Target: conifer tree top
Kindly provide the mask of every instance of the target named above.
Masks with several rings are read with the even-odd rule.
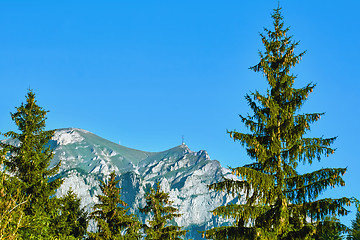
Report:
[[[323,113],[300,113],[301,108],[316,85],[310,83],[301,88],[294,88],[295,77],[289,70],[297,64],[305,53],[295,54],[295,48],[299,45],[288,34],[289,28],[285,28],[281,12],[281,8],[277,8],[272,15],[273,23],[273,29],[264,28],[264,33],[260,34],[265,50],[259,53],[260,59],[259,63],[250,68],[256,72],[261,72],[265,77],[269,88],[265,94],[255,91],[245,96],[254,115],[240,116],[242,123],[248,128],[249,134],[236,131],[229,131],[230,137],[235,141],[239,141],[246,149],[249,156],[254,162],[241,167],[231,168],[233,174],[237,175],[240,179],[225,179],[221,182],[210,185],[210,189],[226,192],[245,200],[245,204],[230,204],[216,208],[213,213],[224,218],[236,220],[233,226],[216,228],[206,231],[206,236],[215,239],[232,239],[236,236],[242,236],[246,239],[300,239],[317,238],[325,233],[330,233],[330,229],[338,229],[342,231],[346,228],[339,223],[335,217],[347,215],[349,211],[344,206],[356,200],[344,197],[339,199],[319,199],[320,194],[329,188],[337,186],[345,186],[342,177],[346,172],[346,168],[327,168],[304,174],[300,174],[297,170],[298,163],[312,163],[312,161],[334,153],[334,149],[330,146],[336,138],[310,138],[305,135],[310,131],[310,124],[318,121]]]

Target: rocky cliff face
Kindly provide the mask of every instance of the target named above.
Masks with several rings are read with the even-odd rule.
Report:
[[[59,175],[64,178],[64,183],[57,192],[58,197],[63,195],[71,188],[82,198],[82,205],[89,209],[98,201],[96,195],[101,193],[99,186],[99,179],[105,180],[113,170],[117,174],[122,190],[122,199],[129,204],[131,212],[138,214],[137,208],[144,206],[145,202],[143,197],[146,191],[160,181],[162,189],[170,194],[170,198],[173,202],[173,206],[178,208],[182,216],[174,221],[179,225],[191,230],[187,237],[200,240],[201,236],[196,230],[203,230],[226,223],[212,215],[210,211],[219,206],[237,200],[228,195],[208,190],[207,185],[219,181],[224,177],[233,178],[227,169],[223,168],[218,161],[210,159],[206,151],[193,152],[184,144],[165,151],[156,153],[141,151],[124,147],[99,137],[85,130],[71,128],[57,130],[50,144],[55,154],[52,165],[61,160],[61,167]],[[139,216],[144,220],[144,216]]]

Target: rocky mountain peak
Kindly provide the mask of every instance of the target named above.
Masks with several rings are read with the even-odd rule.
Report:
[[[222,220],[212,215],[210,211],[219,206],[229,202],[238,200],[224,194],[208,190],[208,185],[214,182],[219,181],[224,177],[233,178],[229,171],[221,167],[218,161],[211,160],[207,152],[203,150],[196,152],[191,151],[187,145],[183,144],[161,152],[149,152],[128,148],[111,142],[85,130],[73,128],[57,129],[50,144],[55,153],[52,164],[53,165],[62,160],[59,176],[64,177],[64,183],[57,192],[58,197],[64,194],[71,188],[81,197],[82,205],[87,207],[89,211],[98,200],[96,196],[101,193],[98,179],[106,180],[111,171],[115,171],[118,176],[122,190],[122,199],[129,204],[131,212],[138,213],[138,209],[145,205],[144,194],[149,188],[159,182],[162,188],[169,193],[174,206],[178,208],[182,216],[175,220],[177,224],[190,230],[188,237],[194,239],[203,239],[197,231],[223,224]],[[140,218],[144,220],[144,216],[140,214]]]

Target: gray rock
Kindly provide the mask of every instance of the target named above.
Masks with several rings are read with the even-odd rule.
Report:
[[[231,196],[220,192],[209,191],[207,186],[212,183],[220,181],[225,177],[234,178],[227,169],[223,168],[218,161],[210,159],[206,151],[193,152],[184,144],[162,152],[146,152],[128,148],[114,143],[81,129],[70,128],[57,130],[50,144],[55,154],[51,166],[61,161],[60,173],[56,177],[64,177],[64,182],[57,192],[56,196],[63,196],[70,188],[81,197],[82,205],[89,211],[98,200],[96,195],[101,194],[98,179],[106,180],[110,173],[114,170],[120,180],[119,184],[121,188],[122,199],[129,204],[130,212],[138,214],[142,220],[146,222],[146,217],[139,213],[138,208],[145,206],[144,193],[152,186],[159,182],[162,189],[170,194],[170,198],[174,207],[178,208],[182,216],[175,219],[176,224],[190,230],[186,237],[197,239],[201,239],[201,235],[197,231],[229,223],[212,215],[211,210],[227,203],[240,201]]]

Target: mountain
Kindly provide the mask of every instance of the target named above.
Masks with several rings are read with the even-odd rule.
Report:
[[[182,226],[191,231],[187,234],[187,238],[201,239],[201,235],[197,232],[227,223],[221,219],[214,217],[210,211],[221,205],[236,201],[232,196],[208,190],[207,185],[222,180],[223,177],[234,178],[228,170],[222,167],[218,161],[211,159],[205,150],[193,152],[184,144],[162,152],[146,152],[125,147],[99,137],[92,133],[81,129],[70,128],[56,130],[50,144],[54,152],[54,157],[51,163],[51,167],[61,161],[60,173],[54,177],[64,177],[64,182],[57,192],[57,196],[62,196],[71,188],[78,194],[82,201],[82,205],[90,211],[92,206],[98,201],[96,195],[101,193],[98,179],[106,180],[109,174],[114,170],[117,175],[122,193],[122,198],[130,207],[130,212],[137,213],[144,222],[145,216],[139,214],[137,208],[145,206],[144,193],[159,181],[162,189],[170,194],[170,198],[173,202],[173,206],[178,208],[182,216],[175,220],[176,224]]]

